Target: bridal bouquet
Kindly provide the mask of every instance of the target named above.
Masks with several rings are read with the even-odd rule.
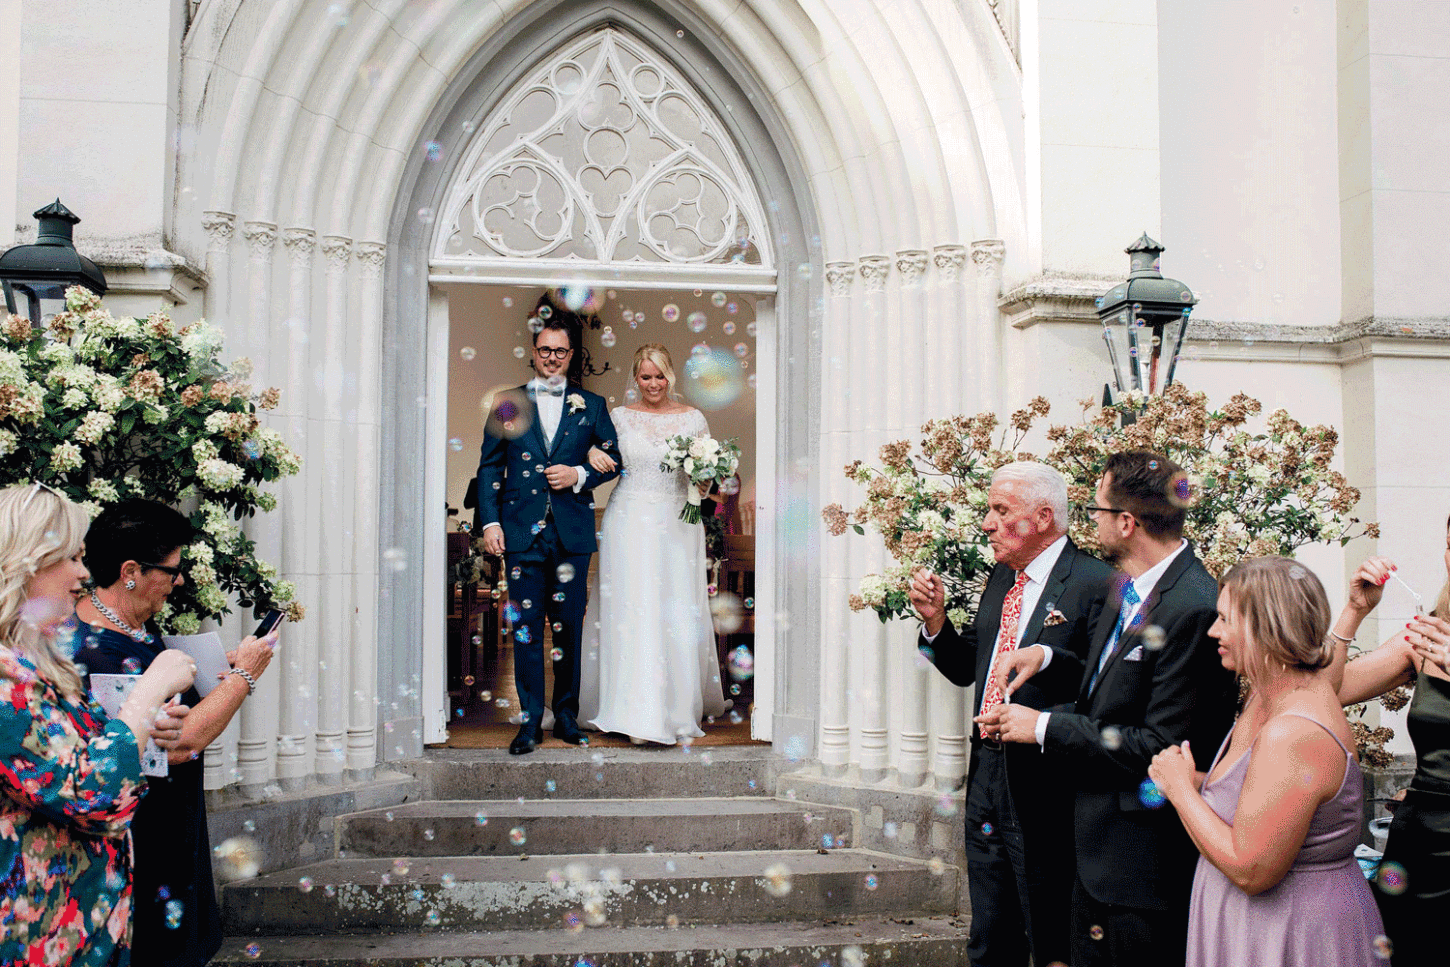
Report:
[[[683,470],[692,485],[715,483],[725,480],[737,472],[740,459],[740,450],[735,440],[718,441],[707,434],[697,436],[681,435],[667,439],[665,456],[660,465],[661,471]],[[697,485],[689,489],[686,506],[681,511],[679,519],[695,525],[701,521],[700,505],[701,498]]]

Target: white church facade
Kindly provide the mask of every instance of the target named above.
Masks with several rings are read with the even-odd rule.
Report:
[[[1450,4],[1411,0],[108,0],[85,4],[0,0],[0,248],[33,238],[30,212],[58,197],[81,218],[76,245],[106,270],[111,311],[210,319],[283,400],[268,420],[303,457],[303,473],[279,485],[279,509],[249,530],[308,605],[307,622],[289,629],[282,660],[207,759],[207,787],[303,787],[355,779],[446,739],[444,503],[457,504],[479,442],[479,390],[528,375],[514,353],[530,292],[570,284],[607,292],[606,314],[628,303],[651,321],[637,332],[625,323],[594,351],[613,366],[596,391],[619,395],[635,343],[691,298],[726,292],[730,342],[749,363],[749,477],[756,559],[754,735],[846,782],[928,790],[957,788],[965,769],[968,695],[917,664],[911,628],[848,611],[847,594],[885,558],[863,541],[828,544],[819,509],[858,499],[840,468],[940,415],[1011,410],[1040,394],[1066,420],[1111,377],[1093,301],[1128,272],[1123,248],[1145,232],[1167,246],[1162,269],[1198,294],[1178,379],[1220,401],[1241,390],[1342,432],[1341,464],[1382,536],[1304,555],[1336,597],[1363,555],[1385,553],[1436,591],[1450,488],[1450,422],[1443,418],[1450,348]],[[1380,624],[1387,632],[1409,602],[1388,600]],[[672,332],[685,353],[695,338],[682,320]]]

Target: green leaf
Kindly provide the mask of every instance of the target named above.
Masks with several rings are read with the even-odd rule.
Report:
[[[853,524],[852,529],[859,535],[863,535],[864,537],[865,532],[864,528],[858,524]]]

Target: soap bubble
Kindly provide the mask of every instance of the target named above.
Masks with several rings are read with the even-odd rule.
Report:
[[[551,650],[550,657],[553,662],[558,662],[562,660],[564,656],[562,649],[556,647]]]
[[[543,320],[537,315],[528,317],[527,326],[532,334],[536,335],[543,330]]]
[[[1101,733],[1101,743],[1103,747],[1109,751],[1115,751],[1121,747],[1122,742],[1122,738],[1120,730],[1113,726],[1108,726],[1103,729]]]
[[[1372,941],[1373,952],[1378,959],[1385,960],[1389,960],[1393,953],[1393,946],[1389,938],[1383,935],[1377,935]]]
[[[1090,937],[1095,941],[1101,941],[1104,936],[1104,931],[1102,927],[1098,925],[1093,925],[1089,931]]]
[[[172,899],[165,904],[165,924],[168,929],[176,929],[180,927],[183,917],[184,909],[184,905],[181,901]]]
[[[385,568],[394,572],[400,572],[407,569],[408,564],[407,551],[397,547],[390,547],[383,552],[382,557]]]
[[[304,893],[310,893],[314,888],[314,881],[309,877],[304,876],[299,879],[298,884],[299,890]]]
[[[689,314],[687,318],[687,325],[690,330],[695,333],[700,333],[704,331],[708,324],[708,316],[702,311],[697,310]]]
[[[483,396],[480,402],[480,413],[487,434],[504,439],[518,439],[530,430],[532,409],[526,394],[517,387],[501,386],[491,390]],[[522,347],[518,347],[518,354],[522,359]]]
[[[743,622],[743,616],[738,597],[728,592],[719,592],[710,596],[707,588],[707,593],[710,597],[709,606],[716,634],[731,634],[739,630]]]
[[[934,856],[928,860],[928,869],[934,875],[942,875],[946,869],[946,864],[940,857]]]
[[[464,444],[461,438],[455,437],[449,439],[448,444],[449,448],[455,452],[460,452],[464,449]]]
[[[1145,779],[1140,785],[1138,791],[1139,800],[1146,808],[1155,809],[1162,807],[1166,802],[1166,798],[1161,790],[1152,779]]]
[[[685,364],[685,394],[692,402],[703,410],[716,410],[724,408],[738,398],[742,390],[743,374],[739,360],[724,350],[708,350],[703,353],[693,355]]]
[[[722,495],[728,496],[732,496],[739,493],[741,485],[738,475],[732,475],[720,481],[719,490]]]
[[[480,827],[487,825],[489,820],[486,811],[482,810],[479,810],[474,817],[476,825]]]
[[[783,863],[777,863],[768,867],[764,872],[762,883],[763,888],[774,897],[781,898],[789,894],[792,887],[790,868]]]
[[[879,885],[878,877],[874,874],[868,874],[865,878],[865,888],[869,891],[873,891],[877,889]]]
[[[245,952],[248,957],[252,959],[256,959],[260,957],[262,950],[261,946],[256,943],[251,943],[245,948]]]
[[[122,661],[123,673],[130,675],[140,675],[144,670],[141,661],[133,657],[128,657]]]
[[[515,827],[510,830],[509,835],[510,842],[516,846],[521,846],[526,844],[527,838],[525,829],[522,827]]]
[[[679,308],[675,303],[671,303],[664,306],[662,312],[662,317],[667,323],[672,323],[678,320],[680,312]]]
[[[1406,870],[1401,864],[1392,861],[1381,863],[1376,878],[1377,887],[1383,892],[1391,896],[1398,896],[1404,893],[1408,886]]]
[[[756,322],[752,321],[746,325],[746,335],[754,339],[758,334],[758,327]]]
[[[233,837],[225,840],[212,850],[218,862],[218,876],[225,882],[230,882],[257,877],[261,867],[263,856],[260,846],[253,840],[248,837]]]
[[[600,337],[601,345],[605,348],[611,348],[617,343],[617,338],[610,328],[605,328]]]
[[[471,346],[465,346],[460,349],[460,357],[465,361],[473,361],[476,357],[477,353],[475,348]]]
[[[737,358],[744,359],[749,355],[750,349],[748,345],[742,342],[735,345],[733,349],[734,354]]]
[[[728,661],[728,670],[731,677],[736,681],[746,681],[754,676],[754,664],[753,655],[748,647],[743,644],[733,649],[730,653]]]
[[[736,330],[736,324],[732,321],[726,321],[722,327],[722,331],[727,335],[733,335]]]
[[[1159,651],[1166,645],[1166,632],[1162,627],[1155,625],[1148,625],[1143,632],[1143,645],[1149,651]]]
[[[726,294],[722,291],[716,291],[711,296],[711,304],[717,308],[723,308],[726,304],[728,300]]]
[[[424,207],[418,210],[416,214],[419,222],[425,225],[429,225],[433,223],[435,219],[435,214],[432,208]]]
[[[523,346],[515,346],[512,353],[516,359],[523,359],[529,354]]]

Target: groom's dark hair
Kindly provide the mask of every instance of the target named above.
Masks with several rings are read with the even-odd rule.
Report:
[[[597,315],[583,313],[570,309],[563,299],[557,296],[555,290],[546,290],[534,307],[532,318],[537,318],[541,324],[533,333],[533,344],[537,345],[539,334],[546,330],[563,331],[568,338],[570,347],[574,352],[566,376],[570,383],[581,384],[585,366],[589,359],[589,351],[584,347],[582,335],[584,327],[599,328],[600,321]]]

